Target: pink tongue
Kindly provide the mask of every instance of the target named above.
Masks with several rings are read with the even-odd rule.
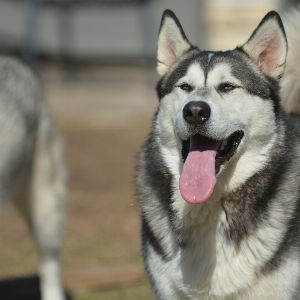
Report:
[[[197,204],[202,203],[208,199],[212,194],[216,183],[215,168],[215,161],[216,151],[217,145],[211,143],[204,145],[199,146],[198,141],[191,141],[190,151],[184,164],[182,172],[180,177],[179,184],[180,191],[183,199],[192,204]]]

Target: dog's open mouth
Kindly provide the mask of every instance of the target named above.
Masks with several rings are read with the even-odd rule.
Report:
[[[236,131],[224,140],[215,140],[196,134],[198,135],[191,136],[189,140],[183,142],[182,151],[182,156],[184,163],[183,169],[180,178],[179,186],[182,197],[188,202],[193,204],[205,202],[212,195],[216,182],[216,175],[219,172],[221,165],[230,160],[237,150],[244,135],[244,131]]]

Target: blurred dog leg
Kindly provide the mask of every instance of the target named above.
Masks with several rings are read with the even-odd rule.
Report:
[[[33,167],[31,179],[28,185],[23,187],[22,198],[16,197],[16,201],[17,206],[28,222],[37,246],[39,255],[39,269],[41,281],[41,291],[43,300],[64,300],[63,281],[60,266],[60,251],[62,242],[66,202],[66,174],[63,157],[64,155],[62,140],[57,134],[50,118],[46,107],[43,106],[37,136]],[[24,200],[24,195],[26,195],[26,189],[28,197]]]

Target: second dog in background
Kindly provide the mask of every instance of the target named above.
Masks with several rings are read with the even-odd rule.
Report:
[[[2,207],[7,199],[11,199],[24,217],[28,224],[37,247],[39,260],[39,272],[40,276],[42,300],[65,300],[60,263],[60,250],[62,242],[66,200],[66,171],[64,166],[63,147],[62,141],[55,128],[42,93],[41,84],[32,72],[24,65],[12,58],[0,57],[0,64],[0,190],[0,203]]]

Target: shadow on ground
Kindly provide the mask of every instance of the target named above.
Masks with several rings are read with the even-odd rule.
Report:
[[[0,291],[1,299],[10,300],[41,300],[39,285],[39,278],[35,274],[31,276],[23,277],[18,277],[3,279],[0,282]],[[71,296],[67,291],[66,296],[66,300],[72,300]]]

